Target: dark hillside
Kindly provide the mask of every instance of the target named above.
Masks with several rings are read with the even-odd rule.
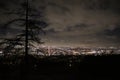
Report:
[[[82,80],[86,79],[89,80],[116,80],[116,78],[119,78],[120,66],[120,55],[113,55],[105,56],[107,55],[99,56],[95,56],[92,55],[88,56],[55,56],[40,58],[30,57],[29,60],[28,66],[28,71],[26,73],[22,73],[25,72],[20,70],[25,68],[22,66],[24,65],[17,63],[19,64],[4,64],[1,61],[0,66],[0,80],[22,80],[20,79],[27,80]],[[30,60],[34,60],[35,61],[30,61]]]

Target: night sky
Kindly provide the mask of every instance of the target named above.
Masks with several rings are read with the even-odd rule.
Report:
[[[43,5],[42,2],[46,3],[44,4],[46,7],[46,9],[44,11],[45,19],[47,23],[49,23],[48,27],[44,30],[46,30],[46,35],[44,36],[42,36],[42,38],[45,43],[45,45],[66,46],[120,46],[120,7],[119,3],[120,4],[119,0],[32,0],[36,2],[30,3],[36,5],[39,10],[39,5]],[[2,24],[16,17],[17,16],[11,15],[12,16],[7,16],[3,14],[4,10],[6,7],[5,5],[9,6],[10,9],[14,8],[19,6],[15,5],[20,1],[21,2],[22,0],[16,1],[18,0],[3,0],[5,1],[0,1],[0,35],[1,37],[6,36],[12,36],[12,34],[18,32],[15,30],[20,28],[14,26],[8,30],[4,29],[2,26]],[[6,32],[7,34],[4,33]]]

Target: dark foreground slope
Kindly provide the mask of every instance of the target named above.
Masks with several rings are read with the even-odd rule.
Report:
[[[113,55],[105,56],[107,55],[99,56],[87,56],[81,55],[83,56],[54,56],[42,58],[34,58],[30,57],[28,63],[23,65],[23,63],[17,64],[9,64],[9,65],[2,62],[0,64],[0,80],[86,80],[84,79],[91,80],[120,80],[120,75],[119,77],[120,69],[120,55]]]

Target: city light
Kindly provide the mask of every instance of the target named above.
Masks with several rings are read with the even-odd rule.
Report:
[[[54,56],[65,55],[63,56],[70,55],[77,55],[75,56],[80,55],[106,55],[115,54],[119,54],[120,52],[120,48],[112,47],[107,48],[103,47],[90,48],[88,47],[63,47],[53,46],[49,46],[41,45],[43,46],[34,47],[30,48],[29,53],[29,54],[33,55],[46,56]],[[4,55],[3,50],[2,52],[2,47],[0,50],[0,55]],[[13,53],[9,53],[9,54],[13,55]]]

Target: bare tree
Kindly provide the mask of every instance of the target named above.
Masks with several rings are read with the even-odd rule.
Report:
[[[21,28],[21,32],[16,35],[14,36],[16,37],[9,38],[5,38],[1,39],[2,41],[0,43],[1,46],[3,46],[3,53],[7,55],[9,53],[14,53],[12,54],[16,53],[14,54],[19,53],[25,53],[25,56],[29,55],[28,54],[28,48],[32,47],[30,46],[34,47],[33,43],[34,45],[34,43],[41,44],[44,42],[41,42],[41,38],[39,36],[40,34],[44,34],[45,33],[44,28],[46,28],[48,24],[43,19],[44,15],[43,13],[45,9],[45,6],[41,6],[40,5],[39,10],[37,8],[33,8],[35,7],[31,4],[28,3],[30,2],[22,2],[20,5],[20,7],[14,10],[7,11],[6,14],[9,15],[13,15],[18,16],[14,19],[9,21],[5,24],[4,25],[3,27],[6,29],[10,27],[11,23],[13,25]]]
[[[44,19],[44,13],[43,13],[45,9],[45,7],[46,6],[42,5],[38,8],[36,8],[31,4],[29,4],[28,0],[24,1],[26,2],[19,3],[21,4],[14,10],[11,10],[11,9],[8,11],[6,11],[6,15],[11,15],[15,16],[14,19],[9,21],[5,24],[3,26],[4,29],[9,29],[11,26],[12,25],[16,27],[19,27],[20,31],[20,32],[15,35],[14,37],[8,38],[1,38],[0,45],[3,49],[3,54],[4,52],[5,56],[9,53],[16,54],[24,54],[24,57],[22,61],[21,62],[21,76],[22,78],[26,77],[30,67],[34,65],[32,65],[34,62],[33,63],[34,59],[29,56],[29,52],[28,51],[30,47],[34,47],[33,43],[34,45],[35,43],[39,44],[43,44],[42,40],[41,42],[40,34],[45,34],[44,27],[45,29],[48,25],[48,24]]]

